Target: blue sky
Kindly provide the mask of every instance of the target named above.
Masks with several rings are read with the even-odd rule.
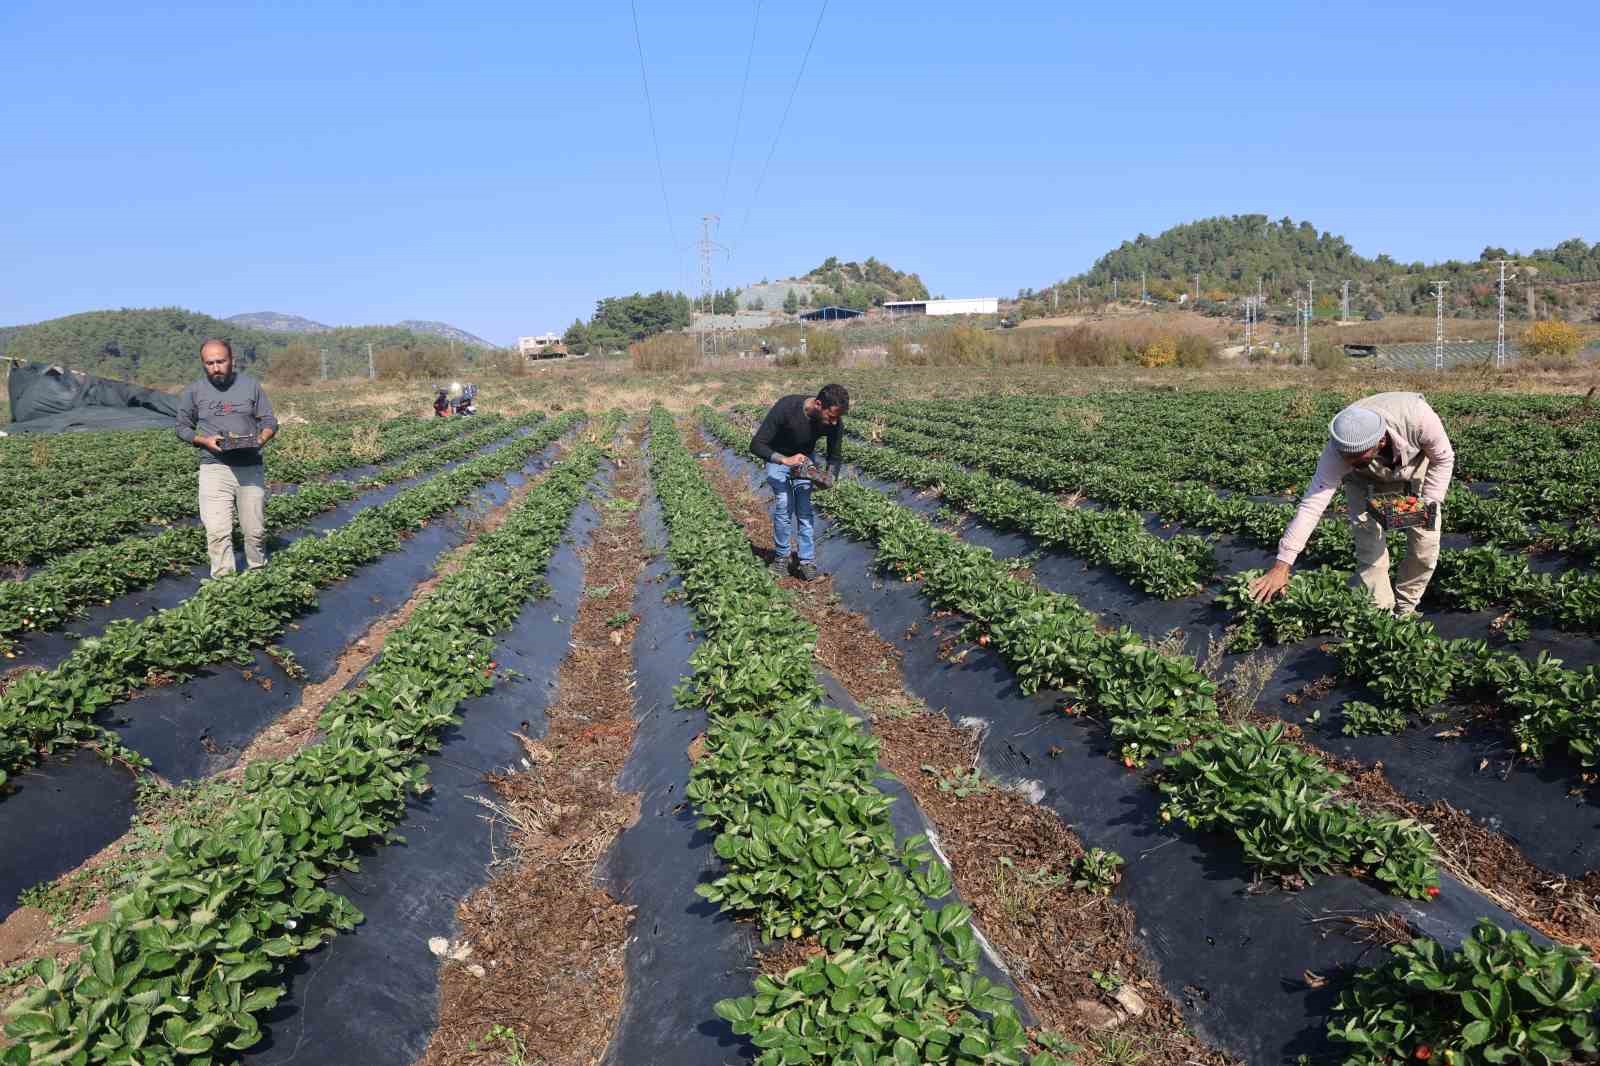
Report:
[[[440,318],[499,342],[587,317],[597,296],[695,284],[692,244],[702,213],[721,213],[718,285],[803,272],[830,255],[878,258],[921,274],[936,294],[1004,295],[1078,272],[1120,240],[1206,215],[1253,212],[1304,219],[1346,236],[1358,251],[1409,260],[1475,256],[1486,243],[1531,249],[1574,236],[1600,240],[1600,23],[1591,2],[1407,4],[1075,4],[1054,2],[883,4],[832,0],[758,199],[752,198],[820,6],[812,0],[764,0],[738,143],[733,134],[755,2],[636,0],[672,215],[663,207],[627,0],[555,5],[527,0],[223,3],[10,1],[0,5],[0,198],[0,324],[106,307],[179,305],[220,315],[271,308],[337,324]]]

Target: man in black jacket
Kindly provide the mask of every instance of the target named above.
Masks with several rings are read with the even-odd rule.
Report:
[[[795,545],[799,559],[799,575],[808,582],[819,576],[814,561],[814,514],[811,501],[812,481],[791,476],[796,469],[815,462],[814,452],[819,438],[828,438],[827,467],[836,477],[842,462],[842,419],[849,406],[849,394],[842,384],[827,384],[813,398],[798,394],[782,397],[770,409],[751,441],[751,452],[766,463],[766,481],[773,494],[772,512],[775,553],[771,566],[779,578],[789,573],[791,514],[797,527]]]

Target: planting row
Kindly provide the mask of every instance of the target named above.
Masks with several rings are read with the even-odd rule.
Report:
[[[1350,588],[1348,572],[1324,568],[1294,574],[1285,595],[1267,605],[1258,604],[1247,590],[1253,573],[1237,575],[1223,591],[1218,601],[1234,613],[1233,648],[1244,651],[1267,643],[1290,643],[1325,634],[1339,639],[1336,650],[1346,675],[1363,683],[1381,702],[1384,715],[1358,708],[1354,717],[1347,712],[1347,732],[1399,732],[1412,716],[1424,714],[1446,699],[1482,698],[1499,707],[1521,753],[1536,761],[1561,748],[1571,752],[1583,767],[1600,766],[1600,663],[1574,670],[1543,652],[1533,662],[1511,653],[1493,650],[1482,640],[1442,638],[1430,623],[1418,617],[1397,618],[1374,607],[1363,590]]]
[[[1063,551],[1109,567],[1139,590],[1168,599],[1196,594],[1215,572],[1216,562],[1209,544],[1200,538],[1186,535],[1164,540],[1149,533],[1137,511],[1101,511],[1063,507],[1055,497],[1009,480],[937,460],[925,459],[891,447],[862,445],[851,441],[844,446],[844,459],[868,474],[936,490],[942,499],[1000,529],[1026,532],[1049,550]],[[712,435],[730,447],[744,450],[751,432],[709,408],[699,408],[697,416]]]
[[[200,527],[181,527],[150,536],[135,536],[71,553],[55,560],[25,579],[0,584],[0,655],[12,656],[16,634],[54,629],[89,607],[153,583],[162,576],[186,570],[206,560],[205,532]],[[269,533],[289,529],[356,498],[363,491],[411,478],[466,456],[508,433],[543,420],[537,413],[509,423],[496,419],[446,443],[419,453],[356,481],[309,482],[292,493],[273,493],[266,504],[265,523]]]
[[[109,751],[119,748],[113,738],[93,721],[100,712],[153,681],[180,678],[207,664],[229,660],[248,661],[255,649],[273,641],[290,619],[315,608],[318,589],[344,578],[356,568],[395,549],[408,532],[458,505],[480,486],[515,469],[583,419],[580,413],[568,412],[505,447],[439,475],[355,516],[349,523],[322,536],[306,536],[272,557],[267,567],[207,583],[186,602],[139,620],[114,621],[100,637],[85,640],[55,669],[30,671],[15,678],[0,696],[0,779],[57,748],[95,739]],[[138,762],[138,753],[118,751],[124,757]]]
[[[193,447],[173,441],[187,452],[187,465],[146,475],[87,496],[60,499],[47,487],[35,491],[31,506],[11,514],[0,528],[0,562],[27,564],[39,562],[58,552],[104,542],[113,537],[140,530],[152,523],[167,523],[198,515]],[[278,460],[272,452],[293,446],[298,433],[290,431],[285,442],[275,442],[268,450],[267,471],[274,481],[295,482],[403,453],[460,432],[454,425],[403,419],[389,424],[370,449],[357,456],[350,448],[323,448],[316,458]],[[98,457],[95,462],[106,462],[108,457]],[[307,455],[315,449],[301,448]]]
[[[1027,1039],[1008,991],[977,974],[979,947],[964,906],[927,904],[950,893],[949,877],[920,836],[898,847],[888,815],[889,799],[878,789],[877,744],[840,710],[826,706],[812,668],[814,633],[755,558],[741,528],[703,477],[667,412],[652,411],[652,473],[670,535],[670,553],[705,639],[691,659],[693,673],[678,690],[679,705],[703,708],[707,715],[704,753],[694,766],[688,791],[726,866],[725,874],[698,890],[726,911],[755,919],[767,939],[815,937],[825,953],[779,977],[758,977],[754,995],[720,1002],[717,1011],[760,1049],[759,1066],[787,1063],[1021,1063]],[[1032,1060],[1035,1066],[1055,1062],[1044,1052]]]
[[[883,442],[915,455],[937,455],[1053,492],[1082,492],[1108,505],[1154,511],[1162,519],[1196,529],[1229,533],[1269,550],[1275,548],[1294,511],[1291,506],[1254,501],[1241,496],[1221,497],[1200,483],[1180,483],[1111,460],[1072,465],[1054,461],[1043,446],[1024,451],[1002,445],[991,430],[944,431],[934,437],[935,424],[894,415],[873,432]],[[1513,611],[1527,620],[1547,620],[1564,628],[1583,631],[1600,628],[1600,573],[1572,570],[1557,575],[1534,572],[1526,556],[1488,547],[1441,550],[1436,576],[1424,601],[1428,606],[1474,610],[1491,605]],[[1301,557],[1303,563],[1345,565],[1353,556],[1353,542],[1347,521],[1334,517],[1319,524]],[[1391,557],[1399,559],[1402,545],[1397,533]],[[1453,521],[1450,505],[1446,506],[1447,522]],[[1475,501],[1479,498],[1469,493],[1463,499]]]
[[[361,850],[390,841],[410,798],[427,792],[425,757],[454,722],[458,704],[493,687],[493,634],[507,626],[541,587],[541,576],[602,457],[599,446],[581,443],[540,481],[494,532],[484,534],[393,635],[360,683],[332,700],[321,719],[324,740],[285,760],[256,763],[247,770],[243,798],[212,828],[179,827],[132,890],[112,903],[109,915],[75,935],[84,948],[72,964],[37,963],[33,986],[10,1010],[5,1033],[17,1044],[0,1059],[9,1066],[37,1063],[174,1064],[230,1061],[262,1040],[261,1017],[284,995],[287,962],[362,921],[357,907],[325,886],[329,877],[358,866]]]

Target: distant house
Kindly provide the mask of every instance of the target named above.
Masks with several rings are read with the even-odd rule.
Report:
[[[827,306],[803,312],[799,316],[802,320],[811,321],[831,321],[852,319],[862,317],[864,312],[849,308],[833,306]]]
[[[894,301],[883,303],[884,310],[892,317],[911,315],[943,316],[962,315],[998,314],[998,297],[979,298]]]
[[[517,342],[517,350],[526,358],[543,358],[564,355],[565,351],[561,346],[561,335],[551,332],[538,335],[518,337]]]

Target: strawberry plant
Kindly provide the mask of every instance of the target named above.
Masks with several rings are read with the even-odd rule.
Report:
[[[1408,719],[1404,712],[1389,708],[1381,708],[1362,701],[1349,701],[1344,704],[1341,712],[1343,721],[1342,732],[1349,736],[1399,733],[1407,727]]]
[[[1191,828],[1231,831],[1242,843],[1247,861],[1263,869],[1305,877],[1358,867],[1397,893],[1419,899],[1431,898],[1438,883],[1433,842],[1427,831],[1414,821],[1366,815],[1352,803],[1333,798],[1349,779],[1325,767],[1320,760],[1284,739],[1284,725],[1276,723],[1266,728],[1248,724],[1231,726],[1198,741],[1165,761],[1166,772],[1161,782],[1163,820],[1179,820]]]
[[[1511,1063],[1541,1066],[1571,1061],[1592,1061],[1600,1051],[1600,1034],[1594,1017],[1600,1006],[1600,980],[1591,962],[1571,947],[1535,945],[1525,932],[1504,930],[1483,920],[1457,950],[1448,952],[1432,939],[1420,938],[1394,948],[1385,964],[1359,972],[1349,988],[1339,996],[1327,1033],[1350,1048],[1344,1062],[1349,1066],[1370,1066],[1436,1058],[1453,1066],[1500,1066]]]

